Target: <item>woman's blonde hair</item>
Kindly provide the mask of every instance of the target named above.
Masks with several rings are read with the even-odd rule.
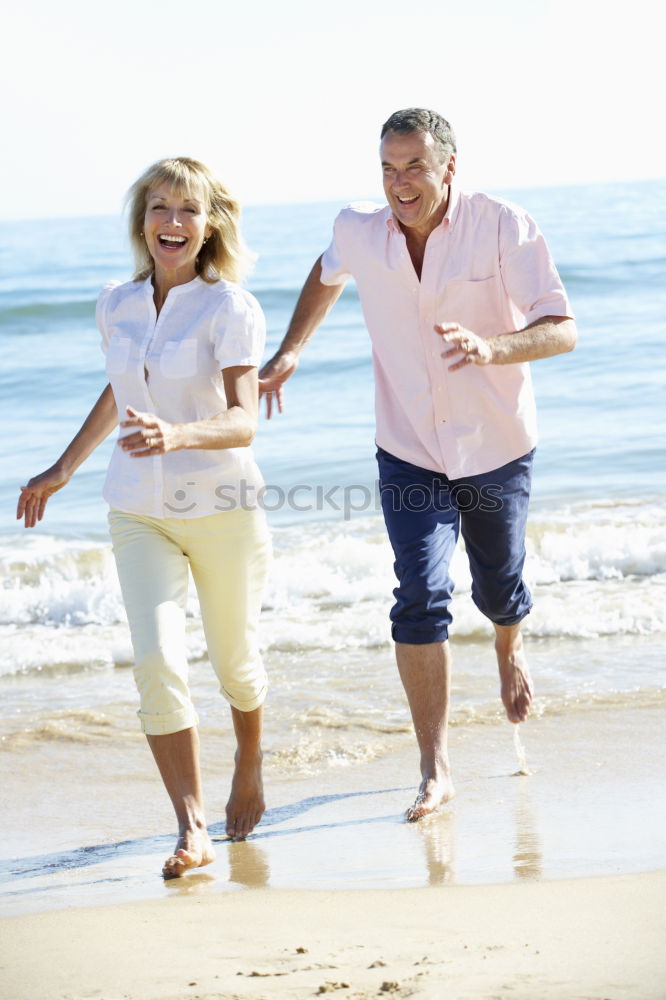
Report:
[[[240,230],[240,206],[223,185],[203,163],[187,157],[175,157],[161,160],[148,167],[127,192],[130,238],[136,266],[134,280],[144,280],[154,273],[154,261],[148,250],[143,234],[144,219],[149,192],[162,183],[166,183],[179,194],[192,197],[197,189],[203,192],[207,220],[211,233],[199,252],[196,262],[196,272],[205,282],[214,283],[222,278],[240,283],[251,269],[253,258],[244,243]]]

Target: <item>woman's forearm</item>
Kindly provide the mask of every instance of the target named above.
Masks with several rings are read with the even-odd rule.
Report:
[[[115,399],[110,384],[107,385],[94,405],[80,429],[55,464],[70,476],[74,473],[79,466],[84,462],[100,443],[107,437],[118,423],[118,415]]]
[[[25,518],[25,528],[32,528],[42,519],[49,497],[66,486],[74,472],[115,427],[118,421],[116,404],[110,385],[107,385],[90,412],[78,432],[60,457],[51,467],[40,474],[31,478],[26,486],[21,487],[17,508],[17,519]]]
[[[258,417],[258,393],[257,370],[254,366],[237,366],[222,370],[227,408],[210,417],[195,421],[179,423],[170,423],[153,414],[141,412],[127,406],[127,419],[122,421],[121,429],[128,428],[128,433],[119,439],[119,446],[134,457],[141,458],[183,449],[213,450],[246,447],[251,444],[256,432]]]
[[[242,406],[236,405],[210,418],[194,422],[173,425],[174,441],[172,448],[177,449],[223,449],[249,446],[253,441],[256,431],[256,421]]]
[[[250,367],[225,368],[222,373],[227,401],[227,409],[209,418],[194,422],[174,426],[177,448],[194,449],[223,449],[249,446],[252,442],[256,432],[258,420],[258,396],[257,369]]]

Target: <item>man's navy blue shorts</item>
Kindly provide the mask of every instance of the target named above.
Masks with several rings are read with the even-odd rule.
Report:
[[[531,595],[522,577],[525,554],[525,535],[534,451],[492,472],[450,481],[445,475],[410,464],[378,448],[377,455],[383,512],[395,559],[394,568],[399,584],[394,591],[396,602],[390,613],[393,640],[408,644],[425,644],[446,640],[452,617],[449,609],[454,587],[449,568],[459,533],[464,537],[472,578],[472,598],[483,614],[498,625],[518,624],[529,612],[532,605]]]

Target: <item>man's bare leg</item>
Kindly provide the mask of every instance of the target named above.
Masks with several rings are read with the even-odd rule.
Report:
[[[166,735],[148,735],[147,738],[165,786],[175,810],[179,828],[179,836],[175,851],[165,862],[162,871],[164,878],[181,877],[187,870],[209,864],[215,859],[215,853],[208,835],[204,811],[199,762],[199,741],[196,726],[181,731]]]
[[[436,810],[439,806],[453,798],[455,792],[451,778],[448,754],[448,722],[451,662],[448,642],[420,645],[395,643],[396,658],[400,675],[408,700],[419,747],[422,780],[414,803],[406,812],[407,821],[415,821]]]
[[[496,636],[495,645],[501,683],[501,696],[509,721],[516,724],[522,722],[527,718],[533,698],[533,686],[523,648],[523,641],[519,624],[511,626],[503,626],[494,624]]]
[[[265,808],[262,779],[262,759],[261,742],[263,726],[263,705],[251,712],[242,712],[232,706],[232,718],[237,741],[237,749],[235,755],[235,768],[230,795],[226,808],[226,834],[234,839],[243,839],[250,833],[260,820]]]

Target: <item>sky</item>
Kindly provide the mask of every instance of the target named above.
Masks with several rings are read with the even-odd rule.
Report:
[[[82,0],[26,0],[4,14],[0,85],[3,96],[2,154],[0,158],[0,219],[110,215],[121,211],[125,191],[150,163],[167,155],[189,155],[208,163],[244,204],[351,199],[381,194],[378,149],[380,124],[396,109],[412,106],[434,107],[452,123],[458,138],[458,180],[463,188],[491,190],[662,177],[666,174],[661,105],[663,95],[661,5],[655,0],[456,0],[337,0],[325,5],[312,0],[118,0],[105,4]]]

